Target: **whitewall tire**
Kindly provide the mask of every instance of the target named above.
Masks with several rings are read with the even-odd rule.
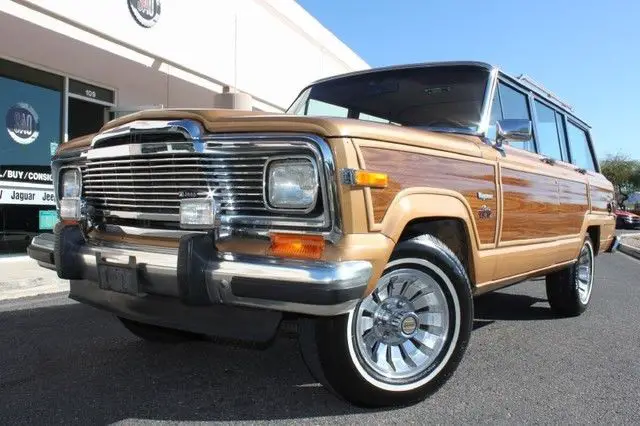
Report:
[[[468,345],[473,321],[473,303],[470,285],[465,268],[451,251],[440,240],[428,235],[423,235],[401,243],[396,248],[373,292],[358,303],[352,311],[340,317],[307,319],[301,322],[300,341],[303,357],[313,375],[324,385],[339,396],[356,405],[374,407],[409,404],[423,399],[444,384],[456,369]]]

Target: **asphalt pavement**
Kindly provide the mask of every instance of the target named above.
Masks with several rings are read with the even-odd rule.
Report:
[[[225,346],[204,342],[170,346],[147,344],[132,336],[110,315],[67,299],[65,293],[0,302],[0,423],[5,424],[166,424],[178,422],[260,422],[328,424],[342,423],[493,424],[637,424],[640,413],[640,262],[620,253],[598,257],[593,301],[585,314],[576,318],[554,319],[549,310],[542,281],[531,281],[479,298],[476,302],[476,324],[468,351],[456,374],[436,395],[413,407],[372,411],[355,408],[335,398],[312,380],[301,359],[294,336],[283,335],[273,346],[265,350]]]

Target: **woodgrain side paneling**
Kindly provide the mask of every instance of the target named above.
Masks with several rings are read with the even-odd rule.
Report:
[[[613,198],[613,192],[610,190],[597,187],[592,185],[590,188],[591,202],[591,208],[593,212],[605,213],[609,213],[608,207],[610,202]]]
[[[579,233],[583,224],[585,215],[588,210],[587,185],[586,182],[579,182],[564,180],[559,180],[559,201],[557,221],[557,228],[559,235],[574,235]]]
[[[368,170],[387,173],[389,177],[389,184],[387,188],[371,190],[375,223],[381,222],[388,208],[398,192],[404,189],[415,187],[428,187],[451,190],[462,194],[471,207],[481,243],[485,244],[494,242],[496,232],[498,208],[497,204],[498,196],[495,183],[495,168],[491,165],[430,155],[368,147],[362,147],[361,151]],[[490,218],[479,219],[479,211],[484,204],[492,211]],[[494,196],[491,200],[482,201],[478,197],[478,191]]]
[[[533,173],[515,170],[503,167],[501,171],[504,202],[503,209],[503,221],[501,237],[501,241],[509,241],[551,237],[558,235],[558,228],[554,226],[557,221],[558,201],[559,197],[557,179]]]

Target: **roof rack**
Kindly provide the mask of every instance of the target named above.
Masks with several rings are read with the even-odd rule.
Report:
[[[574,108],[569,104],[560,99],[560,98],[533,79],[525,74],[522,74],[516,78],[521,82],[528,84],[534,87],[543,93],[548,97],[558,103],[569,111],[574,112]]]

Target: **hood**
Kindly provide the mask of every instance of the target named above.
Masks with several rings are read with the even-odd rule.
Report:
[[[201,122],[207,131],[213,133],[282,132],[287,133],[291,132],[315,134],[325,138],[355,138],[393,142],[480,157],[479,138],[474,136],[441,133],[361,120],[329,117],[302,116],[280,113],[272,113],[219,109],[158,109],[137,112],[111,121],[104,125],[100,132],[137,120],[167,120],[192,119]],[[78,149],[89,146],[93,135],[89,135],[60,145],[58,149],[59,154],[71,149]]]

